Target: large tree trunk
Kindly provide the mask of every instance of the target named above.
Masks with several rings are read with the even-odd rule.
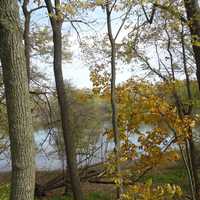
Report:
[[[64,141],[65,145],[65,149],[67,161],[67,167],[69,171],[69,173],[72,189],[73,195],[75,200],[83,200],[83,194],[81,190],[80,179],[78,173],[76,159],[76,153],[73,138],[73,136],[70,124],[70,120],[69,105],[68,99],[66,94],[62,71],[62,31],[61,33],[62,25],[62,19],[56,19],[56,17],[50,15],[50,19],[52,27],[53,32],[54,54],[54,73],[58,98],[58,100],[60,108],[62,127]],[[48,10],[48,12],[52,14],[53,12],[52,5],[50,0],[45,0]],[[56,6],[56,11],[55,16],[57,13],[59,17],[59,6]],[[60,1],[54,2],[59,4],[60,6]]]
[[[10,200],[34,200],[35,173],[34,145],[32,131],[32,120],[30,108],[28,87],[24,49],[22,39],[22,33],[20,29],[18,2],[14,0],[1,0],[0,5],[0,57],[3,69],[3,74],[5,89],[8,118],[11,147],[12,168],[11,191]]]
[[[199,88],[200,91],[200,8],[198,2],[198,0],[184,0],[186,12],[187,14],[187,18],[189,22],[189,25],[191,36],[192,45],[194,53],[194,57],[196,62],[196,72]]]

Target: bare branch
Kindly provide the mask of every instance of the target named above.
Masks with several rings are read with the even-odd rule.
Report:
[[[146,12],[144,5],[142,5],[142,9],[145,15],[146,19],[149,24],[152,24],[156,10],[156,6],[154,5],[153,4],[152,12],[150,18],[149,17],[147,13]]]
[[[116,40],[118,36],[126,21],[131,10],[133,6],[133,4],[131,4],[131,5],[127,11],[123,20],[122,21],[122,22],[114,38],[114,40]]]
[[[45,6],[41,6],[34,8],[29,11],[30,14],[41,9],[46,8],[48,7]]]

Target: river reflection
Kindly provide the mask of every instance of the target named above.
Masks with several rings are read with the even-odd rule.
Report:
[[[48,135],[48,131],[42,130],[40,130],[34,134],[35,138],[36,147],[37,151],[36,156],[36,164],[37,170],[55,170],[62,169],[65,167],[65,163],[60,158],[57,152],[56,147],[54,144],[54,140],[51,136],[47,137]],[[112,141],[108,141],[105,136],[101,135],[100,135],[98,139],[96,144],[94,145],[89,146],[88,149],[90,149],[90,153],[92,154],[92,157],[87,157],[89,156],[83,153],[79,155],[77,155],[77,162],[81,165],[92,164],[103,161],[106,159],[107,153],[108,152],[113,149],[114,145]],[[10,153],[9,151],[5,151],[4,153],[0,155],[0,171],[11,171]],[[132,135],[131,137],[131,141],[135,143],[137,145],[138,136],[136,135]],[[148,126],[144,126],[144,125],[140,127],[142,131],[145,132],[149,131],[151,128]]]

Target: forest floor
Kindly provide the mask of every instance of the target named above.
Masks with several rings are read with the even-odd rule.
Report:
[[[183,166],[181,165],[175,166],[173,166],[161,169],[157,169],[150,172],[141,179],[141,181],[144,181],[150,178],[152,179],[154,184],[163,184],[168,183],[180,185],[185,192],[187,193],[189,188],[187,180],[187,175]],[[115,190],[113,186],[113,185],[94,184],[88,183],[83,183],[82,187],[84,192],[84,196],[86,197],[86,200],[110,200],[114,199]],[[68,197],[61,195],[65,192],[64,191],[63,189],[59,189],[48,193],[47,197],[46,197],[41,200],[70,200],[72,199],[69,195]],[[37,175],[37,179],[40,183],[50,179],[59,173],[55,171],[53,172],[46,172],[42,171],[44,172],[38,172]],[[9,183],[10,178],[10,174],[8,173],[0,173],[0,187]],[[0,188],[0,192],[2,193],[1,190]],[[0,200],[2,200],[1,198],[0,196]]]

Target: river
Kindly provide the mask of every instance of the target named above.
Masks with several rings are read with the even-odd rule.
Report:
[[[63,161],[60,158],[58,154],[52,138],[51,137],[51,136],[47,137],[48,135],[48,131],[42,130],[38,131],[37,131],[34,135],[36,147],[36,166],[37,170],[55,170],[62,169],[64,165]],[[94,156],[89,158],[85,155],[82,154],[77,156],[77,162],[81,164],[79,165],[83,165],[88,162],[92,163],[92,164],[97,162],[102,161],[105,159],[105,153],[108,149],[112,149],[114,144],[106,142],[106,138],[103,136],[99,136],[99,138],[96,144],[90,147],[91,151],[92,153],[93,151],[93,155]],[[10,171],[11,169],[10,151],[6,150],[4,153],[0,154],[0,171]],[[43,141],[47,141],[45,142],[43,144]],[[86,162],[86,158],[88,158],[87,161]],[[99,150],[94,150],[97,149]]]
[[[38,131],[34,134],[34,135],[36,146],[36,166],[37,170],[54,170],[63,169],[64,166],[63,159],[60,159],[53,141],[55,141],[50,137],[47,138],[48,132],[49,131],[42,130]],[[96,144],[94,145],[89,146],[90,152],[93,156],[89,158],[87,158],[87,156],[83,154],[77,156],[77,162],[81,165],[89,164],[93,164],[98,162],[103,161],[106,159],[107,152],[108,152],[113,149],[114,145],[112,141],[107,141],[105,136],[101,135],[100,135],[98,139]],[[0,171],[11,171],[10,151],[8,150],[1,154],[0,155]],[[149,131],[150,127],[143,125],[141,128],[143,132]],[[131,140],[136,144],[138,144],[137,140],[137,136],[136,135],[131,138]],[[43,144],[44,139],[46,142]]]

